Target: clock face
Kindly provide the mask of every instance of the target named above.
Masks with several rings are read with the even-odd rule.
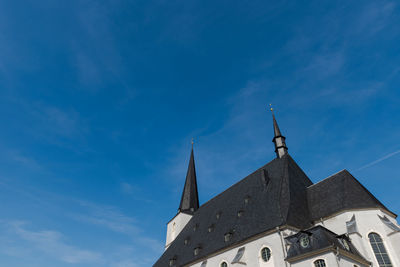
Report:
[[[300,240],[300,244],[303,248],[307,248],[309,246],[310,240],[309,242],[309,237],[307,236],[303,236],[303,238],[302,236]]]

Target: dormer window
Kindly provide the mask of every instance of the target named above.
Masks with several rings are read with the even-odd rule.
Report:
[[[198,229],[199,225],[197,224],[196,223],[193,227],[193,231],[196,231]]]
[[[216,215],[216,219],[219,219],[221,217],[222,213],[223,212],[217,212]]]
[[[201,247],[200,246],[193,249],[195,250],[192,252],[194,252],[194,256],[196,256],[200,253]]]
[[[173,258],[169,260],[169,266],[171,267],[176,265],[176,258]]]
[[[247,205],[250,201],[250,196],[246,196],[244,200],[244,203]]]
[[[187,245],[188,245],[190,241],[190,239],[188,236],[186,239],[185,237],[184,244]]]
[[[211,224],[208,228],[208,232],[211,233],[213,231],[214,231],[215,226],[213,225],[215,224]]]
[[[224,237],[224,241],[227,242],[231,240],[233,234],[230,232],[229,232],[225,234]]]
[[[305,248],[309,247],[310,242],[309,237],[305,235],[304,237],[303,235],[300,239],[300,243],[301,247]]]
[[[244,213],[244,212],[245,211],[241,210],[237,212],[237,217],[241,217]]]
[[[349,244],[348,243],[346,239],[342,239],[343,243],[344,246],[346,250],[350,250]]]

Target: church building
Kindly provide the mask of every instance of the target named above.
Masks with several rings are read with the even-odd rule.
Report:
[[[231,266],[268,267],[362,267],[370,266],[383,267],[400,267],[400,227],[396,220],[397,216],[378,200],[347,170],[343,170],[314,184],[288,153],[286,143],[273,113],[273,123],[276,158],[200,206],[199,202],[193,148],[191,152],[188,169],[178,213],[168,223],[165,250],[153,267],[226,267]]]

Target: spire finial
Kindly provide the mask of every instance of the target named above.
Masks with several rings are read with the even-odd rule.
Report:
[[[194,142],[194,138],[192,136],[191,142],[192,150],[193,148]]]
[[[280,158],[285,154],[287,154],[287,149],[285,141],[285,137],[281,134],[279,127],[274,114],[274,110],[272,106],[272,104],[269,104],[272,115],[273,120],[274,136],[273,141],[275,145],[275,151],[277,155],[278,158]]]

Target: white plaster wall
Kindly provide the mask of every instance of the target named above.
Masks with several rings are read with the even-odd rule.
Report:
[[[192,215],[191,215],[179,212],[167,225],[167,233],[165,249],[169,248],[168,247],[171,243],[178,235],[186,225],[192,217]]]
[[[323,221],[323,226],[338,234],[346,234],[346,223],[355,213],[358,229],[361,235],[355,234],[350,235],[352,242],[363,256],[368,260],[372,262],[372,266],[379,267],[369,242],[368,234],[372,232],[378,233],[383,240],[392,262],[393,266],[400,266],[399,258],[400,256],[400,233],[389,235],[393,231],[381,222],[377,215],[383,216],[386,215],[391,221],[397,225],[396,219],[378,209],[374,210],[360,210],[341,213],[336,216]],[[281,239],[279,233],[275,232],[231,249],[211,257],[207,258],[207,267],[219,267],[222,262],[226,261],[229,266],[243,266],[240,264],[231,264],[239,248],[244,246],[246,249],[243,257],[241,261],[245,262],[249,267],[314,267],[313,262],[318,259],[325,259],[327,267],[338,266],[335,254],[331,252],[325,254],[292,264],[286,263],[284,260],[286,252],[283,251]],[[267,263],[262,261],[260,252],[263,247],[270,247],[272,255],[271,258]],[[339,261],[339,267],[354,267],[354,265],[362,267],[362,265],[342,257]],[[286,230],[281,233],[286,237],[296,232]],[[200,267],[201,262],[187,266],[196,267]]]
[[[287,266],[284,260],[285,257],[283,249],[280,235],[277,232],[261,237],[258,239],[241,245],[230,250],[226,251],[214,256],[207,259],[207,267],[219,267],[222,262],[225,261],[228,263],[228,266],[244,266],[240,263],[232,264],[231,263],[237,253],[238,249],[244,246],[245,248],[244,256],[242,257],[241,261],[245,262],[249,267],[289,267],[289,263]],[[268,262],[264,262],[261,257],[261,249],[265,247],[270,248],[271,252],[271,257]],[[287,230],[284,233],[288,235],[295,234],[291,231]],[[201,262],[188,266],[200,267]]]
[[[327,253],[325,253],[312,258],[307,259],[293,263],[290,265],[293,267],[315,267],[314,265],[314,261],[321,259],[325,260],[326,266],[329,267],[338,267],[338,266],[335,255],[331,252]],[[344,265],[343,265],[343,267],[348,267]],[[352,267],[354,266],[349,266]]]
[[[386,215],[394,224],[398,225],[396,219],[390,215],[378,209],[372,209],[370,210],[361,210],[345,212],[337,215],[335,217],[324,220],[322,225],[334,232],[338,234],[343,234],[347,231],[345,222],[350,220],[354,213],[355,217],[356,217],[357,225],[360,235],[354,233],[350,235],[352,242],[363,256],[368,260],[372,262],[374,266],[379,266],[377,262],[368,238],[369,233],[374,232],[379,234],[383,240],[385,246],[393,265],[396,266],[400,266],[400,232],[390,235],[393,231],[382,222],[377,215],[383,216]]]

